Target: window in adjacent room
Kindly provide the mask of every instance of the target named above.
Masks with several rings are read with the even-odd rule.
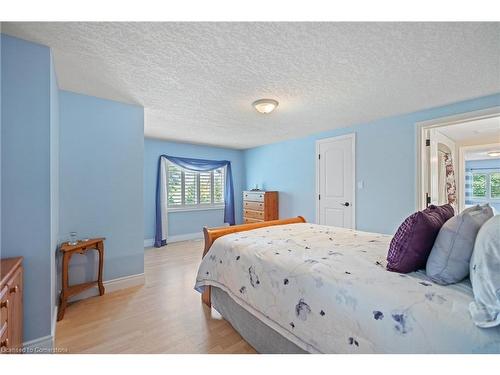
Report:
[[[490,173],[490,197],[493,199],[500,199],[500,172],[493,172],[495,173]]]
[[[491,199],[500,199],[500,172],[494,171],[485,171],[487,172],[472,173],[472,197],[478,199],[490,200]]]
[[[486,196],[486,183],[487,175],[485,174],[474,173],[472,177],[472,196],[475,198],[485,198]]]
[[[167,179],[168,188],[167,199],[169,208],[188,209],[219,207],[224,206],[225,168],[220,168],[212,171],[204,172],[196,172],[183,169],[171,163],[168,163],[168,181]]]

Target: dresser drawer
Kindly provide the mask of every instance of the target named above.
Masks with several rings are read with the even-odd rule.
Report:
[[[244,209],[259,211],[263,211],[264,209],[264,203],[262,202],[248,201],[244,201]]]
[[[262,221],[264,218],[264,213],[263,211],[259,211],[249,210],[245,209],[243,215],[247,218],[261,219]]]
[[[246,224],[253,223],[263,222],[265,220],[250,218],[245,217],[244,219],[244,223]]]
[[[9,298],[8,288],[6,285],[0,292],[0,341],[3,342],[8,338],[8,319],[10,303]],[[0,347],[0,353],[5,352],[6,347]]]
[[[5,285],[0,291],[0,301],[2,301],[7,298],[8,298],[9,290],[9,289],[8,285]]]
[[[0,327],[0,354],[2,354],[9,353],[10,343],[8,337],[8,331],[6,322],[4,325]]]
[[[246,191],[244,192],[243,193],[243,200],[246,201],[264,202],[264,198],[265,194],[264,192],[250,192]]]
[[[0,312],[1,316],[0,321],[0,326],[6,319],[7,321],[7,313],[10,306],[11,302],[9,299],[9,289],[7,285],[0,290]]]
[[[0,337],[8,336],[7,335],[8,328],[7,325],[7,321],[5,321],[0,324]]]
[[[1,308],[0,311],[0,327],[7,327],[6,325],[8,321],[8,309],[6,308]]]

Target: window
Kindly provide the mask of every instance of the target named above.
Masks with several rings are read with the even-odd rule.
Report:
[[[490,174],[490,195],[492,199],[500,199],[500,172],[495,172]]]
[[[222,206],[224,203],[225,168],[220,168],[213,171],[203,172],[195,172],[183,169],[171,163],[168,163],[168,175],[167,184],[168,182],[167,197],[168,207],[181,209],[198,208],[215,207]]]
[[[479,173],[472,173],[472,197],[478,199],[482,199],[486,200],[493,199],[500,199],[500,172],[494,171],[487,171]]]
[[[487,175],[483,174],[473,174],[472,193],[473,197],[476,198],[482,198],[486,197],[486,179]]]

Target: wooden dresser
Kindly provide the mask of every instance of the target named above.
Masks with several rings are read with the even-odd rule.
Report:
[[[252,223],[279,219],[278,192],[276,191],[243,191],[243,215],[244,223]]]
[[[0,353],[21,353],[23,344],[23,276],[22,257],[10,258],[0,259]]]

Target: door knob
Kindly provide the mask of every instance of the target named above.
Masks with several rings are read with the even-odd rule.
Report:
[[[347,207],[351,204],[348,202],[344,202],[346,203],[340,203],[340,205],[342,205],[346,207]]]

